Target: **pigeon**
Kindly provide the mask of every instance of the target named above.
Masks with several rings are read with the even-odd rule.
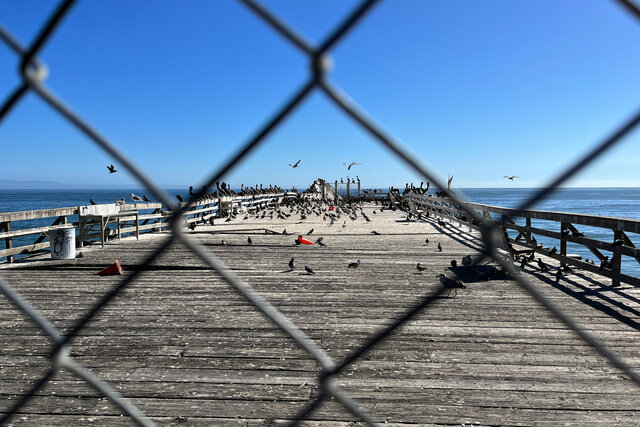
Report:
[[[188,228],[191,230],[195,230],[196,226],[196,224],[197,223],[193,222],[188,224]]]
[[[538,264],[539,268],[543,271],[548,271],[550,270],[549,266],[545,263],[543,262],[541,258],[538,258]]]
[[[322,247],[326,246],[323,241],[323,237],[319,237],[316,241],[315,243]]]
[[[454,297],[457,296],[457,289],[465,289],[466,287],[461,280],[448,277],[443,274],[441,274],[438,276],[440,284],[444,287],[449,289],[449,294],[448,292],[447,297],[449,296],[452,289],[456,290],[455,291]]]
[[[549,251],[549,255],[551,255],[557,252],[557,248],[555,246]]]
[[[563,272],[569,274],[573,273],[574,272],[572,268],[570,266],[566,265],[563,268]]]
[[[90,200],[91,205],[97,205],[97,204],[91,197]]]
[[[221,245],[223,246],[227,246],[227,242],[226,244],[225,240],[221,240]]]
[[[250,246],[252,244],[252,240],[250,236],[247,238],[247,242]]]
[[[117,171],[112,163],[110,166],[107,166],[107,170],[108,169],[110,174],[112,173],[116,173]]]
[[[360,263],[360,260],[355,261],[357,262],[353,262],[348,265],[348,268],[355,268],[359,267]]]
[[[284,230],[283,228],[282,235],[287,235],[290,233],[287,233],[286,227]]]
[[[216,225],[214,223],[214,218],[212,215],[209,219],[209,222],[211,226],[212,226]]]
[[[418,263],[416,267],[419,273],[421,274],[426,268],[425,266],[424,266],[420,263]]]
[[[425,245],[429,245],[429,241],[430,242],[428,238],[426,239],[425,240]]]
[[[563,275],[562,271],[559,269],[558,269],[555,275],[556,283],[558,283],[562,277]]]
[[[294,270],[295,268],[294,258],[292,257],[288,264],[288,265],[290,269],[290,270]]]
[[[457,262],[454,258],[454,260],[451,260],[451,268],[453,269],[457,268]]]
[[[469,266],[472,262],[471,256],[469,255],[465,255],[462,260],[462,264],[465,266]]]
[[[134,201],[143,201],[143,199],[139,196],[135,195],[134,193],[130,193],[130,198]]]
[[[439,242],[437,247],[439,252],[442,252],[443,251],[442,247],[440,243]]]
[[[315,275],[315,273],[310,267],[305,265],[305,267],[304,267],[306,272],[311,275]]]

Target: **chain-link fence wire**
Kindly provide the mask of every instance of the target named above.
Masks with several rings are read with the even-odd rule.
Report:
[[[25,49],[0,23],[0,38],[20,59],[21,81],[0,107],[0,124],[29,90],[34,93],[116,160],[160,201],[174,210],[170,220],[172,232],[142,263],[141,267],[124,278],[86,311],[65,336],[56,327],[26,301],[4,280],[0,277],[0,291],[8,301],[29,318],[52,342],[49,369],[23,396],[15,400],[0,418],[0,424],[6,422],[44,386],[60,370],[68,370],[107,398],[140,425],[155,425],[152,421],[111,386],[72,359],[69,346],[91,319],[128,286],[160,255],[176,240],[183,243],[243,297],[315,359],[321,368],[318,378],[319,392],[313,401],[289,418],[294,425],[305,419],[327,399],[334,398],[359,419],[371,425],[377,423],[375,417],[339,388],[333,380],[340,373],[416,315],[427,308],[448,289],[442,285],[406,312],[394,317],[392,322],[371,336],[360,346],[340,361],[335,361],[297,326],[230,269],[204,246],[183,232],[182,215],[210,187],[225,176],[243,159],[265,141],[268,135],[278,126],[317,88],[350,118],[422,177],[441,189],[460,206],[471,220],[478,221],[485,249],[473,261],[474,266],[489,256],[503,266],[530,295],[639,386],[640,376],[619,357],[579,325],[546,297],[506,258],[499,255],[500,228],[506,219],[497,222],[482,218],[465,204],[464,196],[459,192],[453,193],[439,180],[434,172],[421,164],[420,160],[389,135],[328,79],[330,61],[327,55],[365,16],[380,0],[365,0],[356,7],[318,47],[313,46],[280,19],[254,0],[238,0],[309,58],[311,71],[308,80],[226,163],[211,175],[203,189],[182,206],[175,206],[172,199],[111,143],[68,107],[44,84],[47,74],[46,66],[35,58],[77,0],[67,0],[60,3],[42,27],[33,43]],[[587,154],[568,167],[520,206],[519,211],[527,210],[619,142],[637,126],[640,119],[640,111],[607,138],[594,146]],[[640,20],[640,8],[630,0],[615,0],[631,14]]]

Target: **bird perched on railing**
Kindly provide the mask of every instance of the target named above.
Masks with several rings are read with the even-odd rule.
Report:
[[[134,201],[143,201],[142,197],[138,196],[133,193],[130,193],[130,198]]]

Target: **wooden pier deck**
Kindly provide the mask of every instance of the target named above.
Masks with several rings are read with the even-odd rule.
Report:
[[[545,424],[640,425],[639,389],[541,307],[512,280],[482,280],[472,273],[456,298],[442,298],[344,372],[336,382],[379,419],[393,425],[420,424],[540,425]],[[72,344],[72,357],[127,396],[158,425],[277,425],[297,412],[316,394],[317,364],[181,244],[174,244],[156,263],[99,314]],[[250,219],[199,227],[190,232],[325,349],[335,360],[339,360],[437,286],[437,275],[478,247],[477,234],[450,225],[443,230],[434,222],[406,222],[401,211],[372,212],[373,204],[364,208],[373,222],[342,220],[331,226],[314,215],[302,222],[297,214],[286,220]],[[122,278],[91,275],[119,258],[126,272],[134,269],[167,235],[162,233],[108,243],[105,249],[83,249],[83,257],[68,261],[41,260],[2,266],[0,276],[64,332],[96,300]],[[639,369],[640,290],[626,286],[611,288],[589,273],[577,272],[556,283],[553,275],[529,266],[526,271],[544,293],[635,368]],[[9,421],[9,425],[133,425],[107,400],[70,374],[61,372]],[[40,376],[48,366],[49,342],[4,299],[0,299],[0,414]],[[314,412],[304,425],[353,425],[354,417],[335,402],[327,402]],[[294,245],[294,236],[266,234],[265,229],[281,233],[284,228],[295,235],[315,229],[311,237],[323,236],[327,247]],[[297,270],[285,273],[290,257],[296,257]],[[362,260],[359,269],[347,269],[347,262]],[[417,261],[428,267],[424,274],[416,274]],[[317,274],[302,274],[308,264]]]

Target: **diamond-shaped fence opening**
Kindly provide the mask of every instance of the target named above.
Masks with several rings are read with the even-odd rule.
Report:
[[[124,398],[110,385],[76,361],[70,347],[92,320],[119,295],[143,276],[145,271],[175,242],[179,242],[207,268],[213,270],[253,307],[265,316],[301,348],[319,367],[317,378],[319,388],[311,394],[306,405],[297,405],[299,413],[292,415],[294,423],[303,420],[329,400],[336,401],[357,419],[373,424],[377,421],[366,407],[362,406],[340,387],[340,378],[360,361],[365,360],[367,352],[432,305],[445,290],[443,286],[429,292],[408,310],[390,315],[391,320],[340,359],[334,359],[314,340],[230,268],[212,251],[194,238],[182,232],[182,214],[193,205],[193,201],[173,210],[170,220],[173,233],[150,253],[144,255],[139,268],[125,277],[79,315],[72,327],[63,334],[14,290],[8,282],[0,279],[0,292],[50,337],[52,343],[47,374],[34,381],[29,391],[16,400],[0,419],[1,424],[17,413],[46,384],[60,371],[64,371],[85,382],[141,425],[154,424],[128,400]],[[307,80],[248,141],[240,145],[234,156],[205,180],[208,187],[225,176],[243,159],[254,150],[315,91],[322,93],[337,108],[406,164],[413,171],[442,189],[448,186],[373,121],[329,79],[329,54],[367,14],[379,2],[375,0],[362,1],[318,46],[311,45],[275,15],[254,0],[242,0],[243,4],[308,58],[311,70]],[[18,105],[27,93],[33,93],[111,156],[164,205],[173,207],[173,200],[165,193],[111,143],[68,107],[44,85],[48,68],[37,60],[38,54],[74,4],[75,0],[67,0],[60,4],[45,23],[31,45],[24,47],[7,30],[0,26],[0,39],[17,55],[21,63],[21,81],[0,107],[0,121],[4,121],[13,108]],[[479,217],[475,211],[468,208],[461,196],[448,190],[443,191],[455,202],[468,218],[479,226],[485,246],[483,256],[473,261],[476,266],[484,257],[492,257],[515,277],[520,286],[594,349],[640,386],[640,376],[608,348],[602,344],[542,294],[504,258],[497,255],[496,249],[501,222]],[[569,166],[520,207],[520,212],[532,206],[625,137],[640,122],[640,114],[636,113],[619,128],[575,163]],[[619,0],[620,4],[631,14],[640,19],[640,9],[631,1]],[[197,200],[201,190],[192,200]]]

